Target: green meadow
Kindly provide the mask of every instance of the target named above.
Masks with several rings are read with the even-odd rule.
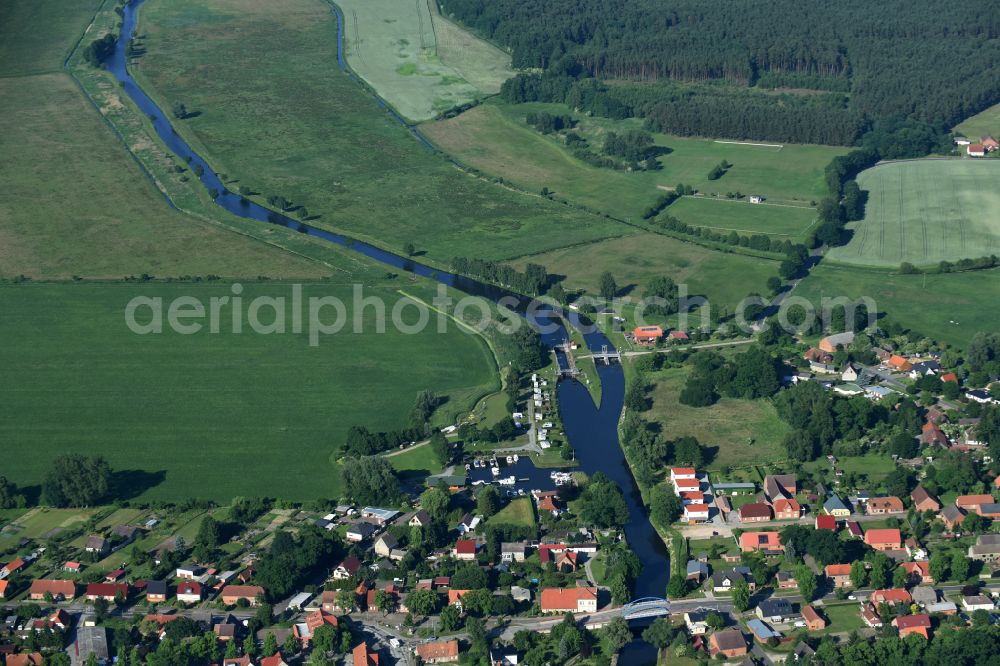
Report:
[[[1000,135],[1000,104],[997,104],[963,121],[954,130],[955,134],[963,135],[973,140],[978,140],[985,135],[991,135],[995,137]]]
[[[856,180],[868,194],[864,220],[847,225],[852,235],[848,243],[829,252],[828,259],[838,262],[867,266],[897,267],[905,261],[919,266],[995,254],[1000,247],[1000,161],[965,158],[912,160],[882,164],[862,172]]]
[[[716,307],[725,307],[731,313],[739,302],[751,292],[766,293],[766,279],[777,274],[777,261],[707,249],[699,245],[652,233],[641,233],[633,236],[571,247],[521,258],[511,263],[521,268],[528,263],[542,264],[552,274],[566,276],[563,284],[566,289],[583,289],[593,295],[599,294],[599,278],[606,269],[615,277],[621,295],[640,299],[649,280],[660,275],[670,277],[675,283],[687,285],[689,296],[705,296]]]
[[[511,105],[492,100],[453,118],[421,125],[421,130],[440,148],[468,165],[535,191],[547,186],[558,197],[622,217],[637,218],[667,190],[682,182],[705,193],[724,195],[728,192],[765,195],[769,203],[807,207],[825,194],[823,170],[833,157],[847,152],[846,148],[810,145],[765,146],[654,134],[654,143],[671,151],[659,158],[662,169],[657,171],[627,172],[591,166],[574,156],[559,135],[543,135],[524,122],[528,112],[570,113],[577,122],[573,130],[590,143],[592,150],[600,150],[608,133],[642,128],[641,121],[634,119],[620,121],[574,114],[565,105],[540,103]],[[709,172],[724,159],[733,165],[723,177],[713,181],[708,179]],[[791,233],[810,223],[811,217],[802,224],[792,223]],[[727,222],[725,226],[733,226],[739,222]]]
[[[803,237],[816,220],[817,216],[815,209],[805,205],[777,205],[768,203],[752,204],[745,198],[739,200],[722,197],[697,197],[687,196],[675,201],[664,212],[691,225],[711,228],[719,232],[736,231],[742,235],[765,234],[794,240]]]
[[[445,265],[456,255],[502,259],[582,241],[628,233],[628,227],[531,196],[520,194],[461,172],[422,145],[356,82],[336,67],[336,19],[329,6],[317,0],[282,0],[266,3],[249,0],[150,0],[142,9],[140,32],[148,52],[135,66],[139,81],[165,109],[180,100],[195,116],[177,123],[178,131],[236,186],[247,186],[263,200],[278,195],[307,208],[312,222],[397,251],[412,242],[425,260]]]
[[[105,456],[130,488],[144,499],[177,500],[194,496],[222,501],[241,495],[267,495],[301,500],[339,496],[339,482],[333,456],[352,424],[380,430],[402,427],[418,391],[429,389],[446,399],[435,418],[443,422],[471,408],[483,395],[497,388],[494,359],[482,339],[452,327],[443,335],[432,326],[417,334],[398,333],[391,325],[378,334],[372,307],[363,311],[361,334],[349,323],[340,334],[321,336],[317,346],[310,346],[306,328],[296,334],[288,321],[285,335],[253,333],[246,318],[251,300],[259,296],[291,298],[290,283],[244,283],[243,333],[233,334],[230,308],[221,309],[219,334],[208,330],[188,335],[171,332],[164,313],[164,333],[139,335],[128,329],[123,312],[133,296],[163,298],[164,312],[175,297],[192,296],[207,306],[212,296],[233,296],[230,282],[196,283],[115,283],[25,284],[0,286],[0,338],[5,341],[0,354],[5,380],[0,388],[0,439],[13,449],[31,454],[8,457],[3,474],[25,485],[40,483],[51,458],[66,451]],[[352,285],[327,281],[305,285],[304,296],[334,296],[352,304]],[[364,294],[384,298],[390,305],[399,299],[393,281],[367,283]],[[142,307],[136,319],[146,323],[152,315]],[[260,320],[272,321],[271,309],[263,307]],[[324,320],[333,320],[332,310],[325,311]]]
[[[1000,272],[992,270],[945,274],[917,275],[890,274],[885,271],[833,265],[823,261],[796,289],[793,296],[805,298],[818,306],[824,298],[846,297],[856,299],[867,296],[874,300],[878,310],[889,319],[937,340],[964,348],[978,331],[988,332],[997,330],[996,314],[991,305],[1000,301]]]

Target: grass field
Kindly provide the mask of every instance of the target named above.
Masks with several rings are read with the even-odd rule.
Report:
[[[101,0],[8,0],[0,4],[0,77],[21,76],[60,71],[65,58],[101,4]]]
[[[682,182],[705,192],[739,192],[765,195],[771,203],[806,205],[824,195],[823,169],[834,156],[845,153],[847,149],[823,146],[795,145],[773,148],[657,134],[653,138],[657,145],[668,147],[672,152],[660,158],[662,170],[629,173],[590,166],[573,156],[558,136],[540,134],[523,122],[527,112],[571,113],[567,106],[555,104],[506,105],[492,100],[454,118],[422,125],[421,129],[434,143],[464,163],[533,190],[548,187],[555,195],[592,208],[624,217],[638,218],[663,192],[658,186],[673,187]],[[574,131],[589,141],[593,149],[600,150],[607,132],[642,128],[641,122],[634,119],[618,121],[594,117],[577,117],[578,123]],[[720,180],[710,181],[707,177],[712,168],[724,159],[734,165]]]
[[[437,4],[434,0],[428,0],[435,36],[438,57],[482,93],[489,95],[499,93],[503,82],[517,73],[511,68],[511,58],[509,54],[493,45],[479,38],[458,24],[440,14]]]
[[[880,165],[861,173],[858,178],[859,186],[870,193],[864,220],[847,225],[853,234],[848,244],[830,250],[829,258],[834,261],[867,266],[898,266],[902,262],[924,265],[994,254],[1000,247],[1000,162],[993,160],[958,159],[954,160],[931,159],[899,162]]]
[[[447,109],[469,103],[482,95],[481,91],[446,64],[438,54],[435,22],[428,0],[337,0],[345,19],[345,54],[352,69],[368,83],[402,115],[413,121],[426,120]],[[458,30],[457,26],[451,25],[452,31]],[[499,52],[509,62],[510,58]]]
[[[443,468],[434,457],[432,448],[425,444],[399,452],[393,452],[386,457],[397,471],[411,476],[424,476],[441,473]]]
[[[985,110],[978,114],[967,119],[958,125],[954,131],[967,137],[978,141],[983,135],[990,135],[995,136],[1000,135],[1000,103]]]
[[[503,524],[518,526],[534,527],[536,523],[534,508],[532,501],[529,497],[519,497],[510,501],[504,508],[488,519],[488,523],[496,525]]]
[[[745,400],[722,398],[713,406],[697,408],[681,405],[678,398],[688,372],[688,368],[668,369],[651,374],[648,378],[656,384],[650,395],[653,407],[643,415],[648,421],[660,423],[665,439],[675,439],[682,436],[695,436],[703,446],[719,448],[709,468],[717,470],[727,466],[735,467],[781,460],[786,457],[782,441],[791,428],[779,418],[772,404],[766,400]]]
[[[238,495],[264,495],[300,499],[338,496],[338,479],[330,458],[352,424],[380,430],[401,427],[418,391],[429,388],[448,400],[441,410],[450,414],[466,410],[487,391],[495,390],[494,361],[482,340],[454,329],[439,335],[434,326],[419,334],[375,333],[373,308],[365,309],[363,334],[353,334],[350,324],[340,335],[324,336],[316,347],[309,347],[306,332],[269,335],[253,333],[246,319],[242,336],[231,333],[228,307],[222,310],[221,333],[174,334],[165,326],[162,335],[133,335],[122,318],[126,303],[136,295],[162,297],[166,305],[176,296],[191,295],[206,303],[208,297],[232,294],[227,283],[31,284],[0,286],[0,339],[5,340],[0,356],[6,379],[0,390],[0,439],[18,450],[33,452],[6,460],[3,474],[27,485],[40,482],[52,457],[66,451],[104,455],[121,477],[121,484],[147,499],[207,498],[224,501]],[[277,283],[244,284],[244,309],[258,295],[290,297],[290,285]],[[350,285],[326,283],[305,286],[303,295],[333,295],[352,303]],[[391,284],[366,286],[365,294],[396,300]],[[269,307],[260,318],[271,322]]]
[[[790,205],[750,204],[747,198],[738,200],[721,197],[683,197],[668,207],[665,212],[691,225],[711,228],[721,232],[736,231],[744,235],[760,233],[793,239],[802,238],[817,218],[816,210],[805,204]]]
[[[592,295],[598,294],[600,274],[609,269],[617,281],[620,292],[634,299],[641,298],[648,280],[658,275],[668,276],[678,284],[687,284],[689,297],[704,296],[717,307],[725,307],[731,313],[736,305],[753,290],[765,294],[767,278],[777,273],[777,263],[769,260],[711,250],[658,234],[646,233],[623,238],[571,247],[521,258],[511,263],[519,268],[530,262],[545,265],[550,273],[565,276],[564,286],[568,289],[582,288]]]
[[[398,251],[411,241],[427,260],[445,264],[455,255],[500,259],[592,239],[630,232],[622,225],[497,186],[463,173],[423,147],[356,82],[336,68],[336,18],[320,0],[285,0],[263,3],[252,0],[152,0],[143,7],[141,28],[149,54],[138,62],[138,78],[166,109],[177,99],[201,115],[179,123],[179,131],[219,170],[265,196],[276,194],[307,207],[316,223]]]
[[[879,312],[885,313],[888,318],[934,339],[964,348],[978,331],[991,332],[1000,329],[1000,318],[994,309],[983,304],[1000,302],[1000,274],[995,270],[947,274],[921,275],[891,275],[881,271],[831,265],[822,262],[795,290],[794,295],[805,298],[818,306],[822,299],[843,296],[855,299],[867,296],[874,299]]]

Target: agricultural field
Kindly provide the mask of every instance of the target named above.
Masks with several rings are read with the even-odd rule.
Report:
[[[980,113],[965,120],[954,128],[954,132],[974,140],[978,140],[985,135],[991,135],[995,137],[1000,135],[1000,103],[985,110]]]
[[[867,296],[874,300],[878,310],[888,319],[944,343],[964,348],[978,331],[996,331],[1000,322],[994,309],[983,305],[1000,302],[1000,274],[995,270],[945,274],[913,275],[888,274],[884,271],[838,266],[822,262],[796,288],[794,296],[804,298],[819,307],[823,298],[846,297],[856,299]]]
[[[712,228],[719,232],[735,231],[743,235],[762,234],[795,240],[803,237],[817,220],[816,210],[805,204],[796,205],[763,203],[753,205],[745,198],[738,200],[721,197],[695,197],[687,196],[675,201],[664,212],[690,225]]]
[[[791,428],[779,418],[771,402],[767,400],[749,400],[722,398],[714,405],[696,408],[680,404],[679,397],[688,373],[688,368],[670,368],[650,374],[649,378],[655,385],[649,396],[652,402],[652,408],[643,414],[644,418],[662,426],[662,436],[667,439],[675,439],[682,436],[695,436],[703,446],[718,449],[709,467],[712,471],[728,467],[740,467],[783,460],[786,456],[782,441]]]
[[[600,150],[607,133],[643,128],[637,119],[619,121],[573,114],[566,105],[538,103],[511,105],[492,100],[451,119],[422,124],[421,131],[436,145],[465,164],[535,191],[547,186],[554,196],[622,217],[638,218],[664,191],[684,182],[705,193],[763,194],[770,204],[806,206],[825,195],[823,170],[833,157],[847,152],[845,148],[809,145],[760,145],[653,134],[654,143],[671,151],[659,158],[662,170],[630,173],[591,166],[574,156],[557,134],[543,135],[525,123],[526,113],[572,114],[577,123],[572,131],[586,139],[594,150]],[[724,159],[733,165],[724,176],[714,181],[708,179],[709,172]]]
[[[861,188],[868,192],[865,219],[847,225],[852,235],[847,245],[832,249],[828,255],[830,260],[854,265],[897,267],[903,262],[927,266],[946,260],[951,261],[997,253],[1000,249],[1000,161],[965,159],[927,159],[882,164],[862,172],[857,179]]]
[[[636,300],[641,299],[648,280],[660,274],[669,277],[679,285],[686,283],[689,297],[704,296],[716,307],[721,307],[732,313],[736,305],[751,292],[766,293],[766,279],[777,274],[778,262],[744,255],[720,252],[658,234],[645,233],[623,238],[576,246],[520,258],[510,263],[522,269],[527,263],[542,264],[552,274],[566,276],[563,284],[566,289],[584,289],[591,295],[599,294],[599,277],[604,270],[610,270],[617,282],[620,294]]]
[[[504,79],[514,74],[510,67],[510,56],[442,17],[432,0],[337,0],[345,20],[345,55],[351,68],[370,85],[403,116],[412,121],[427,120],[446,110],[469,103],[487,94],[496,94]]]
[[[361,334],[354,334],[351,323],[338,335],[322,336],[317,347],[309,346],[307,331],[268,335],[251,331],[246,309],[257,295],[290,298],[291,284],[269,282],[243,284],[244,333],[232,334],[230,307],[223,307],[219,334],[206,328],[189,336],[171,332],[165,316],[163,334],[132,334],[123,317],[125,306],[135,295],[162,298],[166,308],[175,297],[190,296],[207,305],[209,297],[232,294],[230,283],[83,283],[67,284],[28,284],[0,286],[0,337],[5,341],[0,357],[6,380],[0,388],[0,440],[32,455],[14,456],[4,463],[4,475],[26,485],[39,484],[53,456],[68,451],[105,456],[116,471],[116,484],[142,499],[173,500],[195,497],[224,501],[236,496],[262,494],[300,500],[338,496],[338,474],[331,458],[352,424],[380,430],[402,427],[418,391],[428,389],[447,399],[437,418],[450,419],[496,388],[495,362],[482,339],[452,327],[443,335],[434,327],[410,336],[387,326],[386,333],[375,333],[375,309],[366,307]],[[344,281],[306,284],[302,296],[335,296],[352,303],[352,287]],[[398,295],[390,282],[366,285],[365,294],[394,302]],[[265,306],[259,318],[271,322],[272,310]],[[145,323],[150,317],[142,308],[137,318]]]
[[[337,17],[320,0],[281,0],[264,4],[247,0],[152,0],[142,8],[140,28],[148,54],[136,64],[137,79],[165,109],[181,99],[195,116],[178,123],[178,131],[220,172],[259,193],[258,202],[277,194],[309,210],[312,223],[397,251],[412,242],[424,260],[446,266],[455,255],[500,259],[588,240],[630,233],[629,227],[513,191],[461,172],[422,145],[351,77],[336,68]]]

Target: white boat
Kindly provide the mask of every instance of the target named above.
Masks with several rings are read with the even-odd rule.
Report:
[[[507,456],[506,459],[506,461],[508,465],[513,464],[513,456]]]
[[[478,459],[474,459],[473,464],[475,468],[479,468],[480,466],[480,462]]]
[[[518,489],[517,492],[518,496],[523,496],[525,493],[524,489]]]
[[[494,476],[498,476],[500,474],[500,470],[499,467],[491,467],[491,472]]]
[[[471,469],[471,465],[467,463],[466,462],[465,467],[466,471],[470,471]]]
[[[516,454],[515,453],[512,457],[514,463],[518,462],[519,458],[520,457]]]
[[[498,482],[501,485],[510,486],[514,485],[516,480],[514,476],[511,476],[499,479]]]

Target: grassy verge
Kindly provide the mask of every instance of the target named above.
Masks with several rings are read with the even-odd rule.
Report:
[[[488,520],[489,523],[497,525],[503,524],[533,528],[537,522],[533,502],[529,497],[519,497],[512,500],[502,509]]]

